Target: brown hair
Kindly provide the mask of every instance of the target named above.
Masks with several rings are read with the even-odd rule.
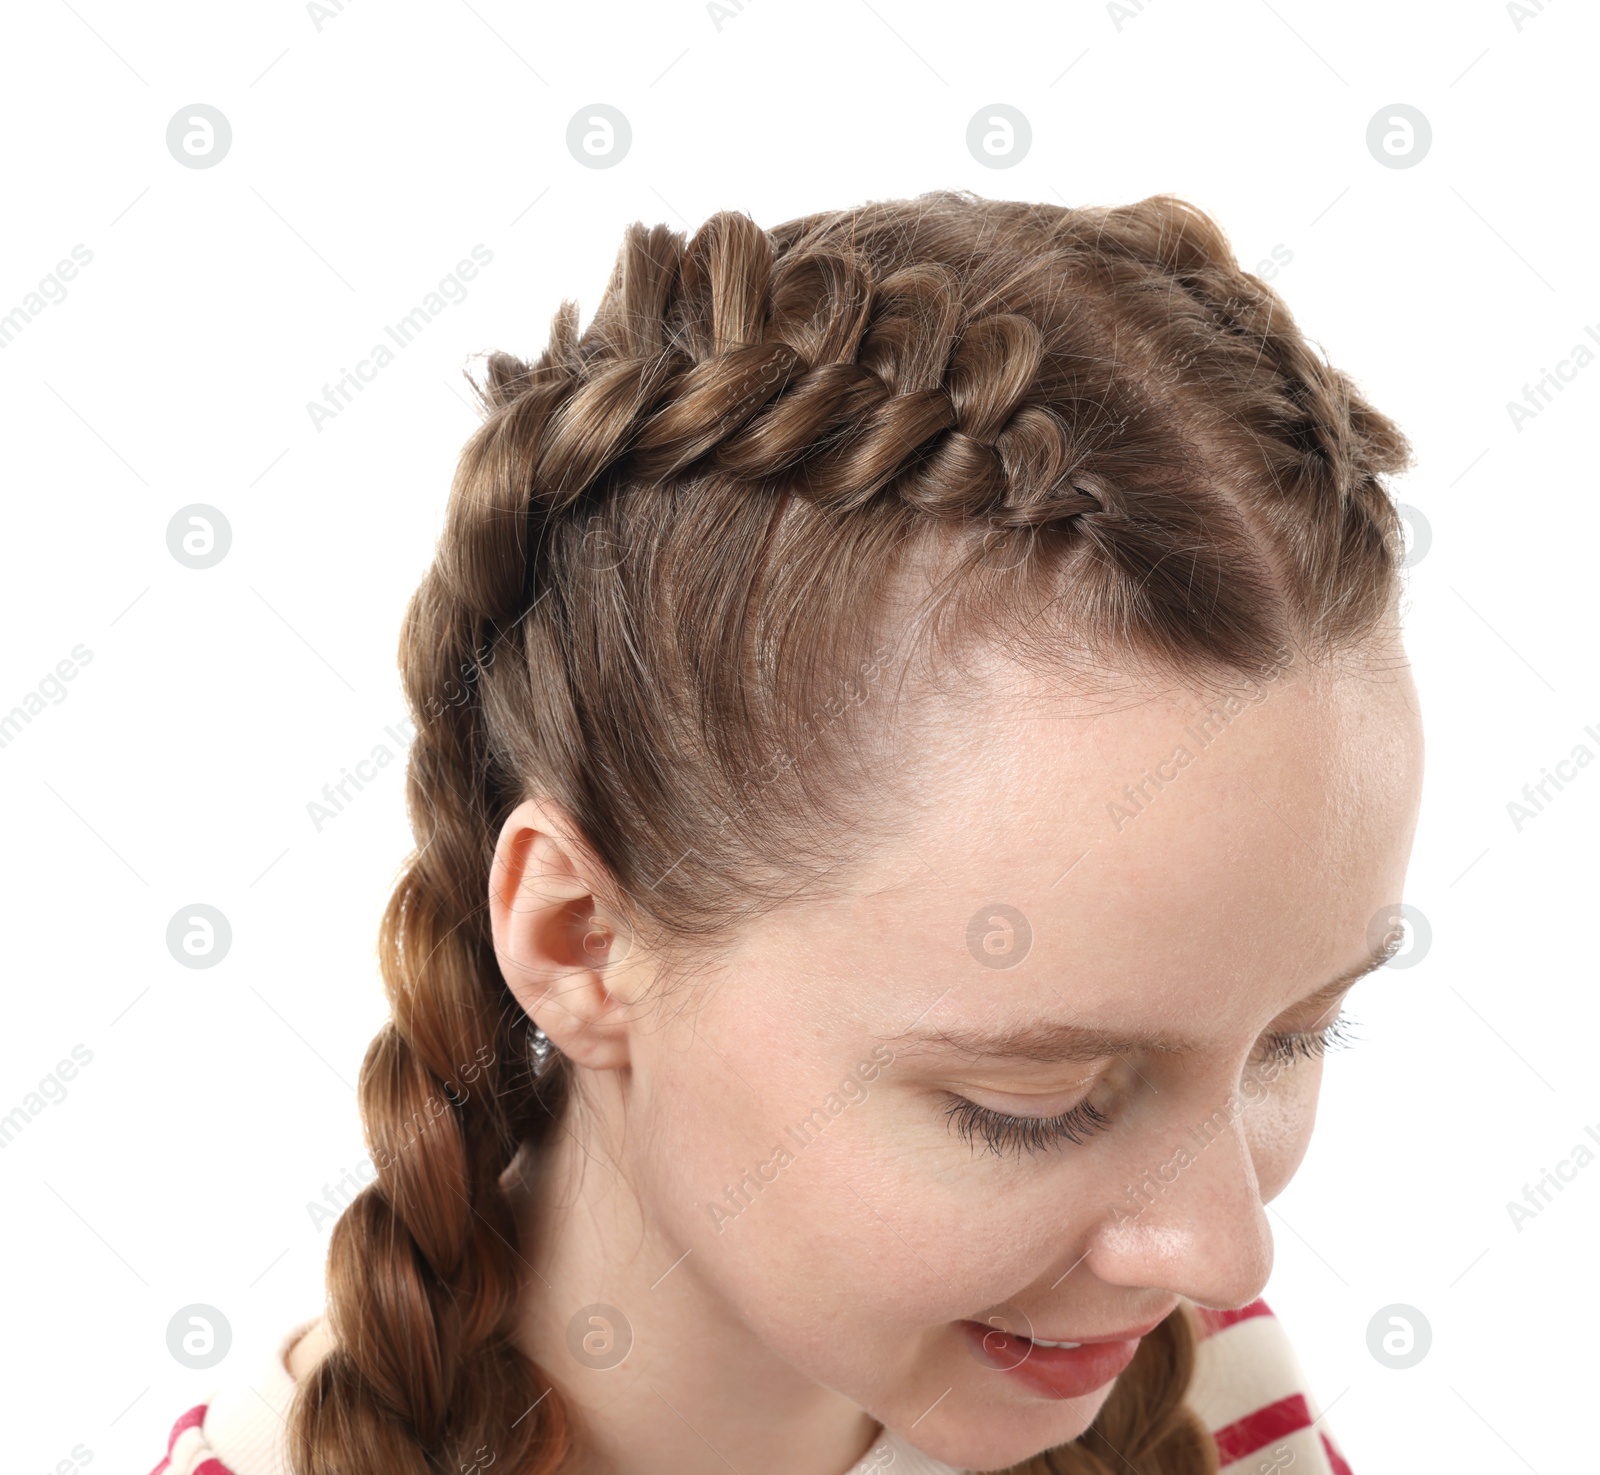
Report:
[[[405,612],[399,660],[417,731],[408,759],[407,800],[417,841],[382,919],[379,956],[393,1011],[363,1061],[359,1102],[377,1173],[336,1223],[328,1258],[330,1351],[297,1390],[288,1445],[295,1475],[413,1475],[458,1469],[487,1447],[508,1475],[573,1469],[582,1436],[575,1414],[514,1339],[525,1269],[506,1174],[522,1145],[549,1138],[573,1094],[567,1062],[534,1079],[524,1014],[498,971],[486,899],[502,822],[525,796],[553,797],[600,865],[606,910],[662,958],[696,956],[752,916],[804,892],[841,853],[869,848],[902,799],[858,753],[881,727],[850,693],[908,571],[937,567],[937,624],[1065,669],[1133,655],[1186,677],[1262,670],[1290,648],[1316,661],[1378,627],[1399,592],[1400,522],[1379,478],[1407,462],[1402,435],[1305,341],[1275,291],[1239,267],[1219,228],[1197,208],[1166,195],[1116,209],[1065,208],[940,191],[760,227],[742,212],[717,212],[693,235],[634,223],[589,327],[564,300],[536,362],[492,353],[479,392],[486,418],[463,448],[436,557]],[[1193,1474],[1217,1468],[1212,1439],[1184,1402],[1197,1344],[1185,1312],[1148,1337],[1085,1436],[1016,1466],[1018,1472]]]

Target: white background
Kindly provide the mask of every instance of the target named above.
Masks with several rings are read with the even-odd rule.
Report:
[[[1600,765],[1586,769],[1518,832],[1506,804],[1600,726],[1594,655],[1598,362],[1519,429],[1506,406],[1595,329],[1595,9],[1567,0],[1517,23],[1503,3],[1128,2],[1119,25],[1103,4],[1005,4],[942,10],[898,0],[756,1],[719,22],[695,2],[540,9],[495,0],[361,1],[317,25],[302,5],[27,0],[6,10],[0,314],[16,308],[79,243],[93,260],[0,349],[5,501],[0,713],[21,702],[81,643],[93,657],[0,753],[8,984],[0,1050],[0,1115],[20,1106],[75,1045],[93,1059],[2,1148],[7,1468],[44,1472],[85,1444],[98,1464],[143,1475],[163,1453],[172,1419],[320,1303],[325,1241],[306,1207],[363,1154],[352,1084],[383,1007],[374,958],[377,919],[409,841],[396,762],[318,833],[306,807],[404,716],[394,660],[400,612],[431,556],[455,454],[475,423],[459,370],[481,349],[538,353],[563,296],[591,315],[628,221],[693,228],[724,206],[771,225],[808,211],[950,186],[1002,198],[1099,205],[1175,190],[1217,215],[1247,265],[1289,252],[1274,281],[1313,336],[1414,439],[1419,464],[1394,490],[1430,524],[1432,545],[1409,574],[1408,628],[1428,730],[1427,790],[1407,898],[1432,925],[1427,956],[1358,985],[1350,1004],[1364,1041],[1329,1062],[1317,1135],[1298,1179],[1271,1207],[1278,1257],[1268,1290],[1355,1470],[1592,1470],[1599,1162],[1518,1230],[1505,1205],[1600,1126],[1591,923]],[[316,429],[305,408],[479,243],[494,260],[338,417]],[[217,1370],[184,1369],[167,1351],[168,1322],[191,1302],[224,1312],[235,1349]],[[169,918],[200,901],[227,915],[233,947],[213,970],[180,967],[164,942]],[[222,110],[234,141],[214,168],[183,168],[166,149],[168,119],[197,101]],[[191,502],[220,508],[233,532],[229,556],[201,572],[168,554],[167,523]],[[1422,110],[1434,141],[1414,168],[1383,168],[1365,144],[1369,118],[1397,101]],[[597,102],[626,114],[634,142],[615,168],[585,168],[567,149],[568,120]],[[968,120],[998,102],[1028,116],[1033,146],[1013,168],[987,168],[966,149]],[[1368,1322],[1391,1302],[1421,1310],[1434,1340],[1420,1364],[1393,1371],[1368,1352]]]

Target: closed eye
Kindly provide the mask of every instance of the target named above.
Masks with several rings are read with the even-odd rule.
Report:
[[[1260,1038],[1253,1059],[1294,1064],[1297,1059],[1321,1057],[1333,1049],[1345,1048],[1357,1042],[1361,1038],[1351,1032],[1355,1021],[1342,1011],[1332,1022],[1319,1031],[1269,1032]]]
[[[965,1098],[953,1096],[945,1114],[953,1128],[971,1144],[976,1136],[983,1137],[986,1149],[998,1155],[1015,1148],[1019,1160],[1023,1150],[1038,1152],[1066,1141],[1079,1144],[1089,1136],[1110,1126],[1113,1120],[1085,1100],[1062,1114],[1049,1117],[1016,1116],[984,1108]]]
[[[951,1094],[944,1114],[952,1129],[971,1144],[981,1137],[986,1150],[999,1155],[1014,1150],[1019,1161],[1023,1152],[1036,1153],[1068,1143],[1078,1145],[1113,1125],[1115,1120],[1086,1100],[1058,1115],[1047,1117],[1018,1116],[985,1108],[965,1098]],[[1273,1031],[1260,1036],[1252,1056],[1252,1061],[1283,1066],[1322,1056],[1332,1049],[1348,1047],[1360,1038],[1351,1032],[1354,1021],[1342,1012],[1326,1026],[1317,1031]]]

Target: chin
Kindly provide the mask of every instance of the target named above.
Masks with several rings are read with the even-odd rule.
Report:
[[[1115,1385],[1115,1380],[1105,1388],[1072,1400],[1029,1399],[1021,1407],[1014,1400],[989,1406],[945,1410],[943,1404],[911,1428],[909,1420],[898,1423],[880,1420],[899,1437],[933,1459],[972,1472],[1003,1471],[1042,1452],[1077,1439],[1090,1427]]]

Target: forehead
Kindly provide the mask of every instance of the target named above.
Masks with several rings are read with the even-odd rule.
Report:
[[[1219,1031],[1282,1009],[1368,956],[1370,919],[1400,899],[1420,790],[1421,741],[1412,682],[1403,661],[1379,660],[1240,681],[1228,692],[1131,690],[1089,699],[1065,693],[1019,668],[997,665],[958,699],[925,710],[906,737],[913,816],[900,843],[876,856],[858,901],[857,925],[895,936],[903,965],[887,1002],[903,1026],[947,988],[927,1022],[999,1023],[1049,1017],[1168,1030],[1187,1039],[1200,1036],[1195,1011]]]

